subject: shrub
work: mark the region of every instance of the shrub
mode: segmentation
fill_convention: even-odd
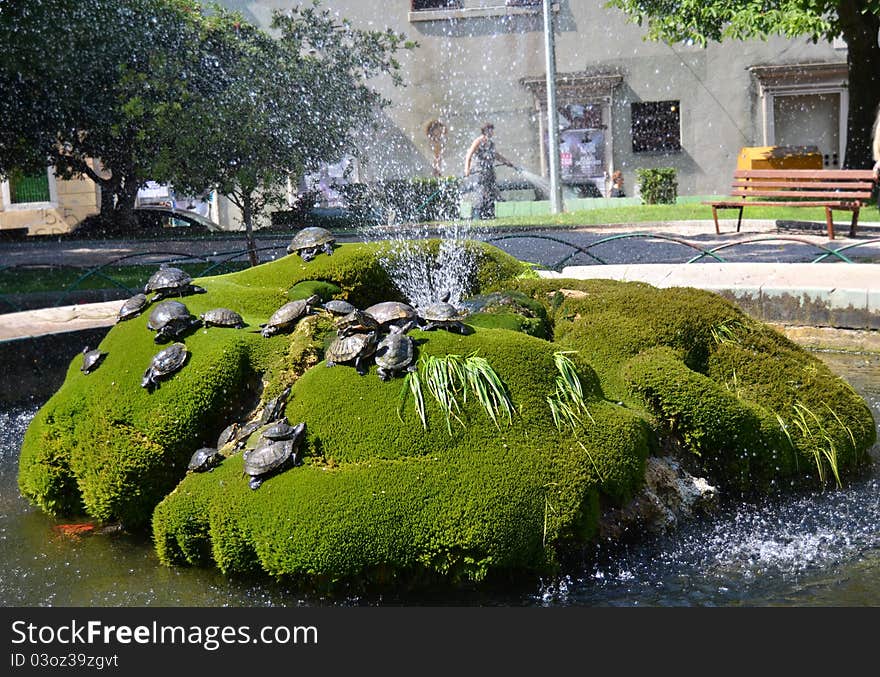
[[[412,179],[396,179],[378,182],[349,184],[340,189],[347,208],[357,220],[384,223],[417,222],[454,219],[459,217],[459,181],[456,177],[438,178],[417,177]]]
[[[635,170],[639,184],[640,194],[645,204],[675,204],[677,196],[677,173],[675,168],[667,167],[663,168],[639,168]]]

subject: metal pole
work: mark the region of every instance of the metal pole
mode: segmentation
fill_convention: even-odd
[[[560,180],[560,169],[558,125],[556,102],[556,74],[553,17],[551,9],[551,0],[543,0],[544,36],[546,67],[547,110],[548,150],[551,212],[557,214],[563,212],[562,195]]]

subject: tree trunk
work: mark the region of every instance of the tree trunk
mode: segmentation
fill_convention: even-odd
[[[242,212],[246,236],[246,243],[248,255],[251,266],[255,266],[259,264],[253,232],[253,203],[251,193],[247,193],[243,196],[242,205]]]
[[[129,181],[123,180],[117,188],[113,219],[117,228],[121,230],[135,230],[139,225],[138,221],[134,214],[135,203],[137,197],[138,187],[136,183]]]
[[[844,164],[845,168],[868,169],[873,166],[871,147],[871,133],[880,100],[880,46],[877,41],[880,28],[880,16],[864,11],[865,0],[838,0],[838,12],[843,38],[848,45],[849,101],[849,110],[847,124],[847,137]]]

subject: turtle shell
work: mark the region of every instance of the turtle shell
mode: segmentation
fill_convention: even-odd
[[[354,305],[346,301],[339,299],[332,299],[323,304],[323,308],[334,315],[341,316],[347,315],[357,309]]]
[[[403,325],[410,322],[415,322],[417,318],[416,310],[410,305],[402,302],[392,301],[386,301],[371,306],[365,309],[364,312],[374,318],[381,326],[386,327],[390,325]]]
[[[342,363],[351,361],[359,357],[366,357],[374,353],[377,345],[377,338],[375,333],[355,333],[344,336],[337,336],[325,350],[325,358],[328,363]]]
[[[156,271],[149,279],[144,288],[144,293],[157,292],[180,289],[188,287],[192,281],[190,275],[180,268],[165,266]]]
[[[166,300],[158,304],[150,314],[147,324],[148,329],[156,331],[155,341],[159,343],[170,338],[177,338],[191,328],[200,324],[200,320],[193,316],[183,302],[172,300]]]
[[[267,401],[263,407],[262,413],[259,420],[261,424],[271,423],[281,417],[283,413],[291,390],[291,386],[287,386],[278,396]]]
[[[188,470],[192,472],[204,472],[212,469],[221,463],[224,457],[217,448],[203,447],[194,452],[188,464]]]
[[[208,310],[199,316],[205,326],[212,326],[238,328],[243,328],[246,324],[240,314],[228,308],[221,307]]]
[[[456,322],[465,319],[468,315],[467,311],[458,309],[453,305],[447,302],[436,302],[419,309],[418,314],[422,319],[433,322]]]
[[[150,365],[144,373],[141,386],[149,389],[157,384],[158,380],[166,377],[172,374],[181,368],[187,360],[189,354],[186,347],[183,343],[174,343],[160,351],[153,357]]]
[[[306,424],[302,422],[293,427],[293,433],[288,439],[276,440],[263,438],[256,447],[244,453],[243,457],[245,473],[251,476],[250,485],[252,489],[258,488],[264,478],[287,467],[296,461],[296,452],[305,432]]]
[[[336,320],[337,333],[341,336],[357,333],[369,332],[380,328],[380,324],[373,316],[362,310],[356,309],[354,311]]]
[[[266,428],[263,432],[261,437],[272,440],[277,440],[290,439],[296,434],[296,427],[292,426],[285,420],[281,420]]]
[[[379,368],[379,376],[384,380],[393,373],[405,370],[412,365],[415,353],[413,339],[402,333],[392,333],[383,338],[377,346],[374,358],[376,364]]]
[[[150,314],[147,324],[147,328],[151,330],[156,331],[174,321],[189,321],[194,318],[184,303],[174,300],[167,300],[158,304]]]
[[[307,299],[297,300],[286,303],[273,313],[265,324],[261,325],[262,331],[262,335],[268,337],[280,331],[291,328],[304,316],[311,311],[311,307],[320,301],[320,297],[313,295]]]
[[[248,443],[250,436],[264,424],[259,420],[255,420],[247,423],[239,428],[236,432],[234,437],[235,447],[239,449],[244,448]]]
[[[103,352],[98,349],[94,349],[90,350],[87,345],[83,350],[83,363],[80,370],[85,374],[88,374],[99,366],[101,362],[108,353]]]
[[[320,249],[329,244],[332,245],[336,240],[332,232],[322,227],[313,226],[304,228],[295,234],[287,249],[288,253],[294,253],[305,249],[316,248]]]
[[[117,322],[130,319],[138,315],[146,308],[149,303],[147,296],[143,293],[138,293],[126,300],[119,309],[117,316]]]

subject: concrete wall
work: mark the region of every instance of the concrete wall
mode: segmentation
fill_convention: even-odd
[[[54,182],[54,187],[49,187],[53,199],[46,203],[22,204],[13,205],[4,203],[4,197],[9,191],[0,192],[0,230],[12,230],[26,228],[29,235],[52,235],[70,232],[77,223],[88,216],[99,212],[98,188],[92,180],[88,179],[61,181],[50,175],[50,184]]]
[[[744,146],[763,145],[758,90],[747,68],[754,65],[845,61],[847,53],[828,44],[813,45],[805,39],[731,42],[700,47],[644,42],[644,31],[618,10],[606,9],[602,0],[563,0],[557,3],[556,61],[558,74],[592,72],[621,74],[624,79],[614,91],[610,105],[611,149],[607,170],[621,169],[631,196],[637,167],[673,166],[679,170],[679,194],[726,193],[739,150]],[[384,114],[382,132],[364,144],[368,162],[363,171],[367,177],[397,177],[430,173],[432,155],[423,125],[435,117],[449,126],[443,173],[462,175],[464,153],[485,119],[495,122],[497,149],[525,169],[539,173],[542,166],[539,118],[535,96],[520,82],[524,78],[544,78],[543,22],[540,9],[505,8],[503,0],[464,0],[464,10],[412,13],[410,0],[324,0],[322,5],[350,19],[355,27],[380,30],[388,27],[420,42],[420,47],[402,59],[407,88],[395,89],[387,82],[375,83],[394,103]],[[678,100],[681,104],[681,152],[633,154],[630,131],[632,101]],[[243,11],[249,19],[268,27],[272,9],[285,9],[297,2],[228,0],[222,4]],[[499,179],[514,177],[501,168]]]

